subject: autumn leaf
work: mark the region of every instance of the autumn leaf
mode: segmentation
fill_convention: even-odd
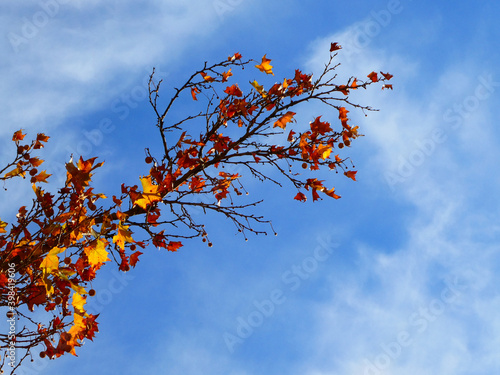
[[[349,94],[348,87],[345,85],[340,85],[339,87],[338,85],[338,90],[341,91],[344,95],[348,95]]]
[[[44,161],[45,160],[42,160],[37,157],[34,157],[29,159],[29,163],[33,166],[31,167],[37,167],[41,165]]]
[[[307,198],[302,192],[300,192],[293,198],[296,200],[298,200],[304,202],[308,199]]]
[[[285,129],[287,123],[291,122],[293,120],[293,116],[297,113],[289,111],[284,115],[281,118],[275,122],[273,127],[279,127],[283,129]]]
[[[40,265],[40,267],[45,274],[50,274],[53,270],[57,270],[59,267],[59,259],[57,255],[64,251],[67,248],[63,248],[55,247],[49,251],[43,260]]]
[[[342,48],[339,44],[335,42],[336,43],[331,43],[330,52],[333,52]]]
[[[331,132],[332,130],[329,123],[320,121],[321,117],[322,116],[318,116],[313,122],[310,123],[311,132],[316,133],[323,135],[327,133],[327,132]]]
[[[4,228],[8,225],[7,223],[2,221],[1,219],[0,221],[0,234],[2,233],[6,233],[6,230]]]
[[[345,173],[344,171],[344,175],[354,180],[355,182],[356,180],[355,176],[357,172],[358,171],[346,171]]]
[[[130,255],[130,260],[129,262],[132,267],[136,267],[135,266],[138,261],[138,257],[143,254],[142,252],[138,251],[137,251]]]
[[[167,250],[172,252],[176,252],[179,248],[183,246],[182,242],[176,241],[170,241],[168,245],[167,246]]]
[[[196,87],[192,87],[191,89],[191,93],[193,100],[197,100],[197,99],[196,95],[201,91]]]
[[[338,199],[342,197],[334,193],[335,188],[331,188],[333,189],[327,190],[322,191],[327,195],[335,199]]]
[[[272,66],[268,63],[270,63],[271,59],[266,58],[266,55],[264,55],[262,59],[262,63],[254,66],[259,69],[261,71],[267,73],[265,74],[270,74],[274,75],[274,73],[272,71]]]
[[[105,262],[110,260],[108,256],[108,252],[106,251],[107,241],[99,239],[93,244],[85,248],[84,251],[87,256],[89,262],[91,266],[98,268]]]
[[[320,158],[324,159],[328,158],[330,154],[332,149],[330,146],[326,145],[320,145],[317,150],[317,153],[322,157]]]
[[[51,176],[51,174],[47,174],[46,171],[42,171],[37,175],[33,177],[32,177],[31,181],[32,183],[41,182],[47,183],[47,178]]]
[[[118,227],[117,233],[113,238],[113,243],[115,243],[120,249],[124,250],[125,246],[125,243],[135,242],[134,241],[132,237],[131,238],[132,233],[128,228],[130,227],[123,225],[120,224]]]
[[[216,80],[212,77],[203,72],[200,72],[200,73],[206,82],[212,82]]]
[[[47,136],[43,133],[38,133],[37,136],[36,141],[41,142],[49,142],[47,141],[51,138],[48,136]]]
[[[372,82],[376,82],[378,81],[378,77],[376,72],[372,72],[366,77],[370,78]]]
[[[262,85],[259,85],[257,81],[255,80],[252,82],[250,82],[252,86],[256,89],[258,93],[262,95],[264,98],[266,95],[266,94]]]
[[[18,165],[17,167],[4,175],[4,178],[8,178],[17,176],[18,175],[24,176],[25,174],[25,173]]]
[[[142,198],[137,199],[134,203],[144,209],[145,209],[150,205],[156,202],[161,201],[162,198],[158,191],[159,186],[152,183],[151,176],[147,176],[140,179],[143,187]]]
[[[12,142],[13,141],[17,142],[18,141],[23,140],[26,134],[22,134],[22,129],[17,131],[13,134]]]
[[[391,90],[393,89],[393,85],[391,84],[386,84],[382,86],[382,90],[387,89],[391,89]]]
[[[358,85],[357,84],[357,80],[355,77],[351,85],[350,86],[351,89],[357,89]]]
[[[205,182],[202,177],[197,176],[193,176],[191,180],[189,185],[189,189],[194,192],[198,192],[202,191],[204,186],[205,186]]]
[[[233,75],[231,71],[231,70],[230,68],[227,72],[223,72],[222,75],[222,82],[226,82],[227,81],[229,77]]]
[[[386,80],[389,80],[394,76],[388,73],[379,72],[381,73],[379,74],[382,74]]]
[[[75,284],[74,283],[70,281],[70,287],[77,293],[82,295],[87,293],[85,289],[79,285]]]
[[[241,90],[240,89],[236,83],[235,85],[229,86],[224,90],[225,93],[232,96],[240,97],[243,95]]]
[[[77,313],[83,314],[84,310],[83,306],[85,305],[86,301],[86,296],[82,296],[79,294],[74,292],[72,300],[72,305],[76,314]]]
[[[243,56],[239,53],[235,53],[233,56],[229,56],[228,59],[228,61],[240,60],[242,57]]]

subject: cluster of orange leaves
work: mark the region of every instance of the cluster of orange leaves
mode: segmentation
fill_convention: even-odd
[[[17,306],[26,305],[31,312],[38,305],[55,314],[49,325],[38,324],[37,331],[46,347],[42,354],[54,359],[68,352],[75,355],[75,349],[86,339],[92,340],[97,330],[96,316],[85,312],[86,299],[96,293],[93,289],[89,289],[99,269],[113,256],[121,271],[127,271],[137,263],[141,254],[137,247],[145,248],[148,243],[134,240],[134,234],[127,221],[130,216],[143,215],[149,228],[150,242],[157,247],[177,252],[183,242],[169,240],[163,229],[154,233],[153,228],[160,227],[162,214],[159,205],[169,194],[185,188],[191,193],[210,193],[218,203],[229,197],[231,188],[238,195],[242,194],[235,185],[241,175],[220,171],[210,174],[207,165],[216,169],[230,156],[250,157],[245,162],[257,165],[285,160],[289,165],[297,163],[314,172],[324,165],[333,170],[341,169],[346,177],[356,180],[356,172],[347,168],[344,160],[335,150],[350,146],[352,141],[359,136],[358,127],[349,125],[348,110],[343,106],[336,107],[342,128],[338,132],[318,115],[306,128],[290,128],[295,121],[296,113],[292,111],[294,98],[311,93],[315,88],[312,75],[296,70],[294,76],[266,89],[255,80],[250,82],[251,92],[246,94],[237,84],[226,85],[215,109],[217,121],[225,127],[236,123],[236,129],[250,129],[247,134],[256,134],[267,126],[274,132],[282,132],[287,142],[252,149],[216,129],[193,137],[184,131],[172,148],[173,154],[159,162],[148,155],[146,162],[153,163],[148,175],[140,178],[141,186],[121,186],[121,196],[112,196],[112,205],[105,209],[101,202],[106,196],[94,192],[91,183],[93,171],[103,165],[93,159],[66,162],[67,179],[64,187],[55,194],[44,191],[39,185],[46,182],[50,175],[37,169],[44,161],[30,155],[30,151],[40,149],[49,138],[41,133],[31,145],[20,145],[26,135],[20,130],[12,136],[18,150],[16,160],[2,178],[24,177],[28,172],[37,201],[30,211],[24,206],[19,209],[16,222],[7,230],[8,224],[0,220],[0,255],[2,264],[15,263],[17,275],[25,285],[18,295]],[[300,188],[311,191],[313,201],[320,199],[319,192],[336,199],[340,198],[332,187],[328,190],[318,178],[304,178],[304,181],[294,180],[299,190],[294,199],[306,202],[306,196]],[[233,74],[230,69],[221,73],[199,72],[203,80],[189,86],[192,99],[196,101],[204,89],[216,83],[226,83]],[[336,86],[334,91],[344,95],[379,80],[378,73],[372,72],[367,76],[370,81],[361,82],[354,78],[345,85]],[[268,75],[274,75],[270,61],[265,55],[255,68]],[[252,129],[266,113],[273,121],[252,133]],[[7,278],[3,269],[0,273],[0,292],[6,293]],[[235,64],[243,58],[237,52],[227,60]],[[334,52],[341,48],[337,43],[332,43],[330,51]],[[393,75],[380,72],[384,80],[389,80]],[[128,208],[124,208],[123,200],[128,200]],[[203,230],[203,241],[207,234]]]

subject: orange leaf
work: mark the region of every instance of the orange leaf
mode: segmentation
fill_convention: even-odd
[[[12,142],[13,141],[17,142],[18,141],[23,140],[26,134],[22,134],[22,129],[17,131],[13,134]]]
[[[202,191],[205,184],[205,182],[202,178],[197,176],[193,176],[189,185],[189,188],[191,191],[198,192]]]
[[[34,157],[29,159],[29,163],[34,167],[37,167],[41,165],[44,161],[45,160],[42,160],[37,157]]]
[[[270,63],[271,59],[266,58],[266,55],[264,55],[262,59],[262,60],[261,64],[254,66],[257,68],[261,71],[267,73],[265,74],[270,74],[274,75],[274,73],[272,71],[272,66],[268,63]]]
[[[312,132],[314,133],[318,133],[322,135],[323,135],[328,132],[332,131],[328,122],[324,122],[320,121],[321,116],[318,116],[314,121],[310,123],[310,127]]]
[[[175,241],[170,241],[168,245],[167,246],[167,250],[170,251],[174,252],[178,250],[179,248],[183,246],[182,243],[183,242]]]
[[[382,90],[385,89],[391,89],[391,90],[393,89],[393,85],[391,84],[386,84],[382,86]]]
[[[37,175],[33,177],[32,177],[31,181],[32,183],[41,182],[47,183],[47,178],[51,176],[51,174],[47,174],[46,171],[42,171]]]
[[[197,97],[196,96],[198,92],[199,94],[200,90],[196,87],[192,87],[191,89],[191,93],[193,100],[197,100]]]
[[[213,82],[215,79],[212,77],[203,72],[200,72],[200,73],[206,82]]]
[[[227,72],[223,72],[222,75],[222,82],[226,82],[227,81],[229,77],[233,75],[231,71],[231,70],[230,68]]]
[[[228,61],[240,60],[242,57],[243,56],[239,53],[235,53],[233,56],[229,56],[228,59]]]
[[[358,171],[346,171],[348,172],[344,172],[344,176],[345,175],[350,178],[354,180],[355,182],[356,180],[355,176],[357,172]]]
[[[237,84],[233,84],[235,85],[229,86],[223,91],[227,94],[233,96],[240,97],[243,95],[241,90],[240,89]]]
[[[329,190],[325,190],[324,193],[329,196],[335,199],[337,199],[341,198],[340,196],[334,193],[335,188],[333,188]]]
[[[40,142],[48,142],[48,141],[50,137],[45,135],[46,134],[40,133],[38,135],[37,133],[37,137],[36,140]]]
[[[275,122],[273,127],[279,127],[283,129],[285,129],[287,123],[291,122],[293,120],[293,116],[297,113],[289,111],[278,120]]]

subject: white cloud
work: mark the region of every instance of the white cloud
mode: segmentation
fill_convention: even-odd
[[[427,141],[435,129],[441,129],[446,136],[444,141],[435,144],[421,163],[414,163],[411,173],[398,183],[393,196],[406,201],[416,208],[406,226],[406,241],[397,252],[387,253],[368,244],[359,245],[358,267],[348,279],[331,278],[332,300],[316,309],[318,323],[316,341],[319,354],[304,365],[304,374],[344,373],[349,374],[437,373],[450,374],[474,371],[485,373],[499,367],[494,354],[500,324],[494,313],[498,311],[497,298],[491,298],[499,282],[495,269],[500,260],[497,250],[498,228],[493,219],[499,205],[490,198],[498,188],[498,183],[486,189],[480,186],[479,174],[488,175],[489,169],[498,159],[498,134],[487,125],[495,102],[487,98],[476,105],[472,97],[479,82],[476,78],[461,79],[457,74],[471,68],[471,62],[447,68],[439,79],[427,84],[426,96],[410,98],[404,85],[411,81],[405,75],[418,73],[418,62],[409,62],[366,47],[356,58],[349,61],[349,71],[388,70],[395,75],[394,92],[382,93],[373,88],[363,95],[363,101],[381,108],[381,112],[362,120],[366,141],[370,142],[368,160],[357,163],[370,166],[371,175],[379,185],[386,171],[397,171],[399,161],[408,159],[418,146],[414,140]],[[453,132],[443,121],[443,113],[456,102],[461,103],[465,101],[475,108]],[[316,43],[321,47],[310,62],[317,67],[329,42],[350,37],[343,32]],[[448,303],[446,290],[456,277],[460,286],[457,298]],[[474,196],[478,192],[489,194],[492,208],[478,207]],[[408,332],[411,343],[406,347],[397,341],[402,332]],[[486,125],[485,136],[477,136],[480,127],[477,122]],[[386,195],[391,193],[387,186],[377,187],[373,187]],[[478,138],[478,144],[470,147],[465,145],[473,140]],[[452,84],[452,97],[444,96]],[[479,71],[477,63],[471,70]],[[473,183],[469,176],[477,176]],[[477,325],[484,327],[479,333]],[[429,316],[421,315],[430,310]]]

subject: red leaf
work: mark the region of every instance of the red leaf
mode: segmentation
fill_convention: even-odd
[[[367,77],[371,79],[373,81],[371,82],[376,82],[378,81],[378,77],[376,72],[371,72]]]
[[[136,267],[135,266],[138,261],[139,256],[144,253],[137,251],[130,255],[130,259],[129,262],[132,267]]]
[[[330,52],[333,52],[342,48],[341,45],[339,45],[336,41],[335,43],[331,43]]]
[[[379,74],[382,74],[386,80],[389,80],[394,76],[388,73],[379,72],[381,73]]]
[[[298,200],[304,202],[308,199],[307,198],[302,192],[300,192],[293,198],[296,200]]]
[[[310,123],[310,127],[313,133],[318,133],[322,135],[323,135],[328,132],[332,131],[328,122],[324,122],[320,121],[321,115],[314,120],[315,121]]]

